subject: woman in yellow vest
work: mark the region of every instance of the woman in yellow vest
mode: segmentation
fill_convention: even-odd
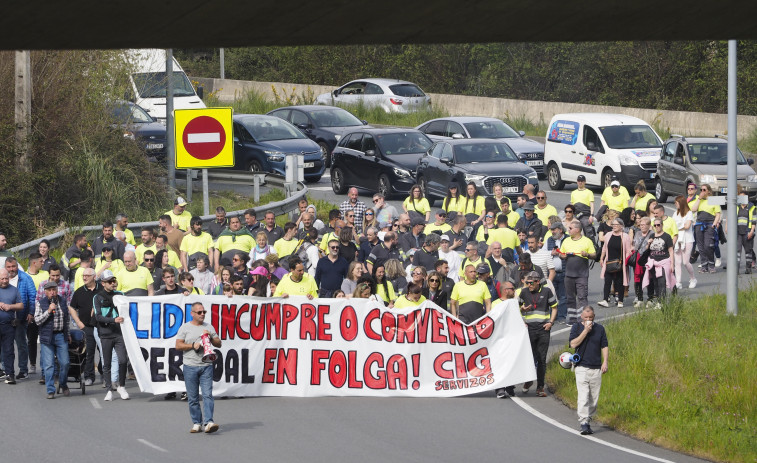
[[[430,206],[428,200],[424,196],[421,188],[417,183],[410,188],[409,196],[403,201],[403,209],[409,214],[411,210],[423,216],[428,223],[430,219]]]

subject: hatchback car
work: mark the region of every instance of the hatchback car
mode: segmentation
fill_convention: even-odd
[[[416,127],[434,141],[453,139],[484,138],[497,139],[507,144],[522,162],[534,169],[540,177],[544,179],[544,144],[525,138],[525,131],[518,132],[498,118],[480,117],[448,117],[428,121]]]
[[[348,111],[338,107],[317,105],[300,105],[280,108],[269,112],[268,115],[279,117],[289,122],[300,129],[303,133],[318,144],[321,150],[322,158],[327,168],[331,165],[331,153],[338,142],[345,133],[351,131],[360,126],[367,126],[367,122],[358,119]]]
[[[128,101],[120,100],[114,103],[110,108],[110,115],[113,121],[112,126],[122,131],[124,137],[135,141],[141,149],[143,149],[149,159],[161,162],[165,162],[167,154],[166,147],[166,127],[162,124],[153,118],[142,108],[136,104]]]
[[[486,196],[492,195],[494,185],[498,183],[503,186],[503,193],[511,199],[522,193],[525,184],[532,184],[538,192],[538,176],[535,170],[523,163],[506,143],[497,140],[473,139],[437,141],[420,160],[416,172],[417,180],[429,201],[445,197],[450,181],[463,185],[473,182],[476,186],[479,193]]]
[[[674,136],[663,144],[662,152],[658,162],[655,192],[658,201],[665,202],[668,196],[687,195],[686,187],[689,182],[699,185],[705,183],[711,186],[714,195],[726,195],[728,176],[727,169],[727,140],[720,137],[692,137]],[[752,200],[757,194],[757,176],[751,165],[754,160],[745,158],[741,151],[737,147],[737,182]]]
[[[355,105],[362,104],[368,107],[380,107],[387,112],[409,113],[421,110],[428,110],[431,106],[431,99],[417,85],[411,82],[391,79],[371,78],[352,81],[336,89],[330,93],[321,94],[316,99],[314,103],[324,105]]]
[[[333,152],[331,172],[332,189],[337,194],[344,194],[349,186],[353,186],[375,192],[381,192],[387,199],[394,194],[407,194],[415,181],[415,170],[419,159],[433,144],[425,135],[413,129],[389,128],[384,129],[366,128],[346,134],[340,141]]]
[[[239,114],[233,116],[234,150],[235,168],[257,172],[268,172],[285,175],[286,163],[286,156],[304,154],[304,172],[305,180],[309,182],[318,182],[326,169],[321,156],[321,151],[318,144],[308,138],[297,128],[280,118],[266,115]]]

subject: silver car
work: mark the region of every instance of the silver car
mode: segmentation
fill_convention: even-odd
[[[453,139],[482,138],[490,138],[504,142],[512,149],[521,161],[535,170],[540,178],[544,178],[544,153],[545,147],[542,143],[526,138],[523,131],[518,132],[498,118],[466,116],[458,116],[435,119],[425,122],[416,128],[421,131],[434,141]]]
[[[712,188],[714,195],[725,195],[727,191],[727,140],[719,137],[684,137],[675,135],[664,143],[660,159],[658,163],[655,195],[660,202],[666,201],[668,196],[687,195],[686,187],[689,182],[699,185],[708,183]],[[741,151],[737,149],[737,182],[747,193],[751,200],[757,195],[757,175],[751,165],[754,161],[745,159]]]
[[[315,104],[328,105],[357,105],[362,104],[368,107],[381,107],[385,112],[409,113],[422,110],[429,110],[431,106],[431,100],[417,85],[411,82],[399,80],[378,78],[371,78],[351,81],[329,93],[320,94],[315,100]]]

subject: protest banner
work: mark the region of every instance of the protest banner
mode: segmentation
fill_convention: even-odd
[[[365,299],[307,299],[303,297],[271,298],[172,295],[148,297],[117,296],[114,300],[125,319],[123,331],[128,353],[141,390],[156,394],[183,391],[182,353],[176,349],[176,335],[181,324],[191,321],[191,304],[200,301],[208,312],[204,320],[214,327],[222,340],[222,348],[215,349],[214,374],[214,396],[396,396],[437,397],[466,395],[534,380],[536,376],[527,330],[514,300],[501,303],[474,323],[467,325],[429,301],[416,308],[394,310]]]

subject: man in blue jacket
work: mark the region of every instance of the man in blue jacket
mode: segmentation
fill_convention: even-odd
[[[27,339],[27,330],[28,322],[33,319],[36,297],[36,287],[31,277],[26,273],[18,268],[18,263],[16,258],[11,256],[6,259],[5,264],[5,268],[9,274],[10,284],[17,287],[24,305],[24,309],[16,312],[15,333],[15,341],[18,352],[18,359],[19,373],[15,378],[19,380],[28,378],[29,369],[28,367],[29,355]]]

